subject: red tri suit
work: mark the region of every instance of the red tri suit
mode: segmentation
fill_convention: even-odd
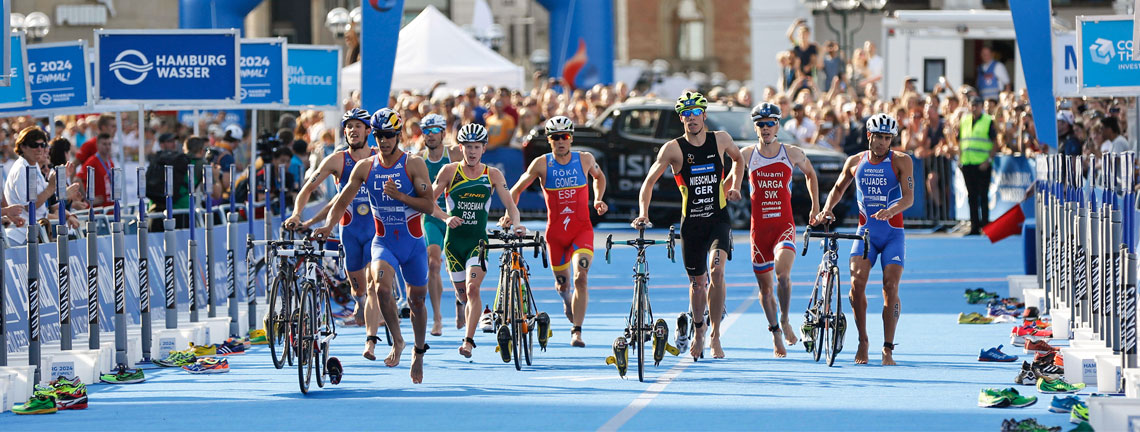
[[[582,164],[580,152],[571,152],[571,160],[564,165],[558,163],[553,154],[546,154],[547,171],[543,186],[548,216],[546,239],[551,262],[554,271],[561,271],[569,268],[572,255],[581,252],[593,255],[593,243],[594,235],[590,217],[588,185],[586,171]]]
[[[763,274],[773,270],[775,253],[780,249],[796,250],[795,240],[796,230],[791,209],[791,185],[793,168],[784,145],[780,144],[778,155],[772,158],[763,157],[760,151],[760,145],[755,146],[748,163],[748,178],[750,183],[752,264],[756,273]]]

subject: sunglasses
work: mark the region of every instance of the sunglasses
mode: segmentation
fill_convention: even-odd
[[[395,137],[399,135],[399,131],[378,131],[373,134],[379,138],[390,139]]]
[[[691,108],[693,109],[688,109],[680,111],[680,115],[683,117],[699,116],[703,114],[705,110],[701,108]]]
[[[47,143],[43,141],[38,141],[36,142],[30,143],[26,145],[25,146],[32,149],[43,148],[47,147]]]
[[[568,133],[562,132],[564,133],[554,133],[549,135],[551,139],[557,141],[564,140],[568,140],[573,136],[569,133]]]
[[[443,128],[441,127],[430,127],[423,129],[423,133],[429,135],[441,133],[443,132]]]
[[[770,120],[768,121],[757,121],[756,120],[755,125],[762,128],[767,127],[774,127],[778,125],[778,122],[774,120]]]

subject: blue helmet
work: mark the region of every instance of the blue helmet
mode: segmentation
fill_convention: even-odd
[[[751,111],[751,117],[754,122],[763,119],[780,119],[782,115],[781,111],[778,105],[766,102],[764,102],[755,106]]]
[[[424,129],[434,127],[446,128],[446,121],[444,117],[438,114],[432,113],[427,115],[422,118],[420,123],[420,127]]]
[[[360,108],[354,108],[343,113],[341,127],[344,128],[349,120],[360,120],[366,127],[370,127],[370,116],[368,112]]]
[[[400,131],[402,127],[402,118],[397,112],[387,108],[381,108],[372,115],[369,123],[374,132],[385,131]]]

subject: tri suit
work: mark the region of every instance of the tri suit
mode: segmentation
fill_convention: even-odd
[[[371,243],[375,234],[374,222],[372,223],[369,195],[365,188],[360,188],[345,211],[340,220],[340,238],[345,251],[345,268],[348,273],[364,269],[371,260]],[[357,161],[352,158],[350,150],[343,150],[343,163],[340,176],[337,180],[337,187],[338,191],[342,190],[348,183]],[[373,149],[370,154],[376,155]]]
[[[445,222],[434,217],[426,216],[423,219],[423,227],[425,234],[425,240],[428,245],[436,245],[442,248],[447,226]],[[450,162],[449,156],[445,153],[438,161],[431,161],[429,157],[425,154],[424,159],[429,171],[429,181],[434,182],[442,168]],[[441,209],[446,209],[446,203],[445,198],[441,195],[436,202]]]
[[[707,131],[704,145],[695,146],[688,142],[683,136],[676,139],[682,154],[682,168],[675,173],[674,177],[682,196],[682,209],[680,234],[682,241],[682,255],[684,265],[689,276],[698,276],[706,274],[708,252],[713,249],[725,250],[730,261],[732,248],[731,229],[726,208],[726,198],[723,190],[725,178],[723,158],[719,152],[715,133]]]
[[[859,211],[859,225],[856,233],[860,235],[869,230],[869,249],[866,258],[873,263],[881,256],[880,263],[884,268],[889,264],[905,265],[905,240],[902,214],[897,214],[887,221],[883,221],[870,217],[880,210],[885,209],[902,199],[902,189],[892,165],[895,152],[890,151],[890,156],[877,164],[870,162],[871,151],[863,151],[855,171],[856,195]],[[855,242],[852,248],[851,256],[863,256],[863,242]]]
[[[428,268],[426,248],[423,237],[422,213],[402,202],[390,197],[382,191],[387,180],[393,180],[400,192],[413,196],[417,195],[411,178],[407,172],[407,154],[403,153],[393,166],[389,167],[384,166],[379,156],[374,157],[365,186],[367,190],[375,227],[375,235],[372,241],[371,252],[373,261],[385,261],[395,269],[399,269],[408,285],[415,286],[425,286],[428,280]]]
[[[761,145],[755,146],[748,163],[748,177],[750,189],[751,209],[751,234],[752,264],[755,272],[759,274],[766,273],[773,270],[776,251],[780,249],[796,250],[796,230],[791,207],[791,185],[793,169],[784,144],[779,144],[779,151],[776,156],[769,158],[762,155],[760,151]]]
[[[559,164],[553,154],[546,154],[546,174],[543,186],[548,216],[546,238],[552,267],[554,271],[562,271],[569,267],[572,256],[577,253],[593,254],[593,245],[594,233],[590,218],[589,196],[586,170],[582,165],[580,152],[571,152],[571,159],[566,165]]]
[[[466,268],[478,265],[478,247],[480,240],[487,241],[486,229],[492,186],[489,177],[489,168],[484,163],[478,176],[469,179],[464,173],[462,165],[457,167],[446,193],[447,211],[450,216],[460,217],[463,221],[459,227],[447,227],[444,243],[444,250],[447,261],[448,270],[451,274],[453,282],[466,281]]]

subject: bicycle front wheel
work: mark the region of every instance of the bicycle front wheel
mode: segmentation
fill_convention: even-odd
[[[831,337],[829,341],[829,350],[827,358],[827,363],[829,367],[833,366],[835,360],[841,348],[843,335],[840,329],[840,322],[842,315],[842,297],[840,293],[839,274],[837,268],[833,268],[831,274],[828,290],[833,298],[832,309],[831,313],[832,319]]]
[[[516,370],[521,370],[522,359],[521,358],[523,339],[527,329],[526,317],[523,310],[520,279],[516,270],[511,272],[510,287],[509,319],[512,336],[512,347],[514,363]]]
[[[316,326],[316,307],[315,290],[309,282],[301,286],[301,300],[297,315],[297,330],[294,336],[299,384],[301,392],[307,394],[312,374],[313,364],[314,330]]]
[[[516,270],[517,274],[518,285],[521,289],[520,298],[524,300],[522,314],[523,319],[526,320],[525,331],[521,334],[522,349],[523,355],[526,365],[532,365],[532,353],[534,334],[535,330],[533,327],[531,319],[536,315],[532,309],[534,306],[533,298],[527,278],[521,272]]]
[[[317,324],[315,332],[316,343],[314,345],[315,349],[319,350],[319,359],[316,363],[315,367],[316,371],[316,378],[318,386],[323,388],[325,369],[328,360],[330,344],[325,338],[335,337],[335,325],[332,315],[332,311],[330,293],[327,289],[321,289],[317,296],[317,305],[319,313],[315,316]]]
[[[828,336],[831,329],[832,312],[831,311],[831,303],[832,290],[830,285],[832,278],[830,274],[825,277],[825,288],[823,292],[823,301],[817,317],[816,328],[816,337],[814,345],[813,358],[817,363],[820,360],[824,349],[824,345],[827,345],[829,340]]]
[[[288,343],[288,318],[292,312],[290,302],[289,290],[285,287],[287,281],[285,272],[279,272],[276,277],[272,280],[267,297],[267,312],[264,324],[266,333],[267,341],[273,364],[276,369],[282,369],[289,354]]]
[[[645,319],[647,311],[646,304],[646,288],[643,282],[638,282],[635,289],[636,295],[636,302],[634,339],[637,346],[637,354],[638,378],[640,382],[644,382],[644,370],[646,323]]]

